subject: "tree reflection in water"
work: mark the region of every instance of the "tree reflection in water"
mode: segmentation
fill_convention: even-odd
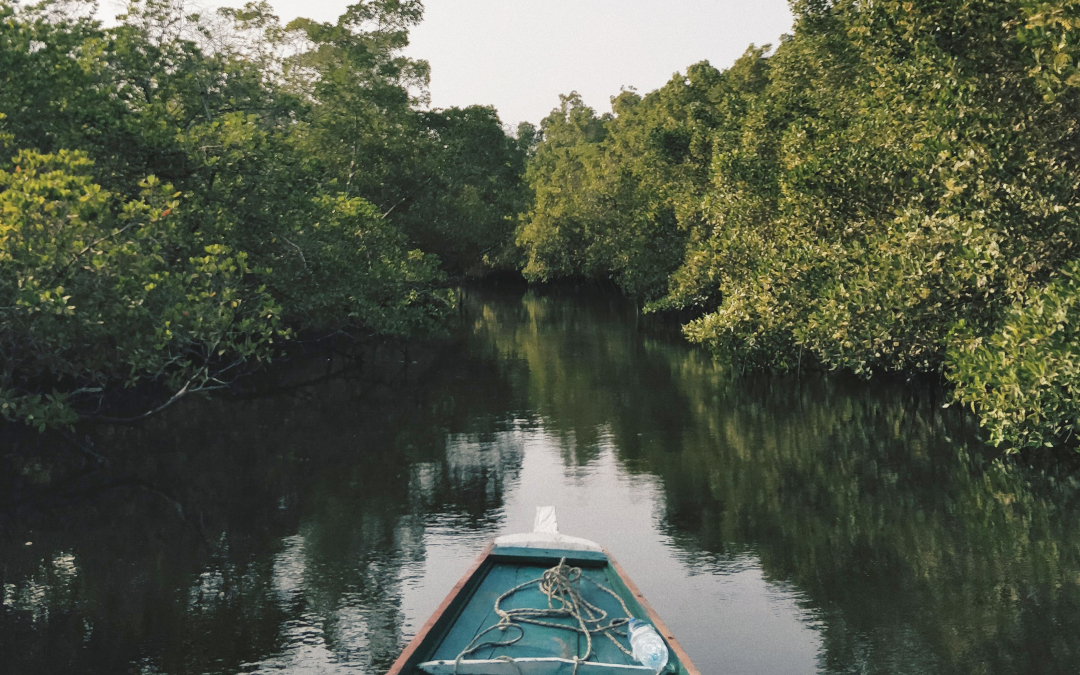
[[[967,418],[942,406],[933,388],[893,382],[860,383],[837,377],[733,377],[672,335],[646,327],[630,306],[611,296],[467,292],[463,340],[412,354],[409,375],[373,389],[368,373],[251,400],[193,401],[142,427],[94,429],[94,447],[114,458],[111,467],[73,480],[64,454],[16,449],[5,459],[3,493],[23,502],[0,513],[3,608],[0,621],[0,672],[319,672],[384,670],[447,588],[420,588],[446,554],[432,544],[441,537],[469,555],[484,538],[523,521],[515,494],[533,494],[521,467],[541,460],[537,446],[559,458],[569,491],[613,485],[651,500],[661,519],[622,525],[639,531],[611,533],[613,541],[656,541],[671,549],[679,567],[633,572],[644,587],[670,587],[673,595],[750,571],[765,580],[737,601],[766,603],[769,592],[784,595],[785,610],[819,636],[820,653],[811,660],[783,660],[800,673],[1060,673],[1080,671],[1080,522],[1074,466],[1036,467],[1003,464],[978,446]],[[704,672],[736,672],[721,654],[785,649],[784,641],[727,630],[722,619],[738,608],[709,605],[671,621]]]

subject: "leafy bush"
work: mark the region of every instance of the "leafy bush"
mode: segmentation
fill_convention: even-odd
[[[431,335],[439,331],[441,319],[454,304],[453,292],[435,286],[444,279],[435,256],[406,248],[406,236],[379,215],[374,206],[364,200],[339,196],[320,198],[311,213],[312,221],[286,236],[292,254],[281,260],[277,277],[283,304],[287,307],[296,324],[325,331],[359,324],[376,333],[403,337]]]
[[[1080,257],[1080,206],[1076,160],[1080,153],[1080,88],[1077,70],[1080,5],[1076,0],[886,0],[878,2],[806,0],[793,3],[796,27],[773,52],[753,48],[723,74],[696,66],[633,105],[626,92],[615,99],[615,118],[590,116],[604,131],[597,139],[556,133],[574,119],[565,105],[544,123],[545,138],[528,170],[538,198],[518,237],[531,257],[525,272],[543,278],[572,273],[612,279],[655,309],[693,313],[684,334],[742,370],[841,369],[866,377],[883,372],[942,374],[959,325],[972,340],[999,335],[1014,304],[1034,295]],[[998,425],[995,410],[1033,410],[1035,392],[1019,407],[979,400],[994,441],[1029,445],[1063,441],[1068,410],[1032,416],[1031,443]],[[974,362],[951,375],[965,393],[979,366]]]
[[[5,368],[0,372],[0,411],[6,419],[22,420],[39,427],[73,422],[80,402],[97,400],[105,387],[120,381],[132,386],[145,379],[160,379],[172,393],[214,388],[232,363],[268,358],[274,338],[283,334],[277,320],[278,308],[259,281],[268,271],[249,267],[246,255],[219,243],[206,244],[197,256],[186,253],[198,245],[197,237],[186,244],[179,228],[180,194],[151,176],[143,182],[139,199],[125,199],[103,189],[88,175],[93,163],[77,151],[52,154],[21,151],[10,171],[0,171],[0,346]]]
[[[948,376],[955,386],[954,399],[977,413],[992,445],[1005,447],[1008,452],[1059,445],[1076,447],[1080,431],[1080,262],[1066,266],[1053,282],[1031,294],[1030,298],[1010,307],[999,330],[987,336],[976,335],[962,322],[955,330],[948,354]]]
[[[0,0],[0,283],[0,415],[44,427],[107,411],[106,394],[121,385],[139,386],[145,410],[195,391],[218,388],[267,358],[290,333],[412,337],[440,331],[457,298],[445,286],[446,271],[479,273],[509,260],[516,212],[527,194],[521,179],[526,148],[505,133],[492,108],[425,111],[428,64],[401,54],[423,10],[418,0],[358,0],[334,23],[299,19],[283,27],[266,1],[201,16],[170,0],[130,0],[116,26],[103,27],[90,0],[44,0],[31,4]]]

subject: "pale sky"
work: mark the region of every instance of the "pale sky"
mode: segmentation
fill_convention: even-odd
[[[786,0],[424,0],[425,16],[422,24],[412,31],[408,55],[427,60],[431,66],[431,106],[437,108],[477,104],[494,105],[504,123],[515,125],[520,121],[538,122],[558,105],[558,95],[576,90],[597,112],[610,112],[610,97],[630,85],[643,94],[662,86],[671,76],[704,59],[721,69],[726,68],[752,44],[778,44],[781,34],[791,31],[792,17]],[[348,4],[345,0],[269,0],[284,23],[300,15],[320,21],[334,21]],[[201,0],[203,5],[241,5],[243,0]],[[103,1],[103,14],[116,7],[115,0]]]

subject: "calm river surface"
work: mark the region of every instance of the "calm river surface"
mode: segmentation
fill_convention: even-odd
[[[0,469],[0,673],[382,673],[490,537],[530,529],[536,505],[556,505],[562,531],[597,540],[618,558],[706,675],[834,673],[1080,673],[1080,484],[1073,470],[1004,465],[974,442],[970,420],[949,410],[929,391],[896,383],[863,383],[837,378],[731,378],[704,354],[669,334],[646,330],[632,308],[611,296],[466,291],[465,337],[432,353],[409,354],[400,378],[347,375],[257,398],[186,402],[142,427],[89,430],[95,449],[114,458],[111,467],[72,477],[73,462],[15,448]]]

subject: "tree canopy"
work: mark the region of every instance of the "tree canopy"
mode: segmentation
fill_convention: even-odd
[[[512,264],[513,220],[527,194],[521,181],[526,149],[506,133],[491,107],[426,111],[428,65],[401,54],[423,10],[418,0],[360,0],[332,24],[300,19],[283,26],[265,1],[199,16],[178,0],[132,0],[115,27],[106,28],[92,16],[96,5],[84,0],[47,0],[29,5],[0,0],[0,381],[0,415],[42,427],[100,413],[117,385],[154,386],[166,398],[227,385],[235,373],[274,357],[289,334],[347,331],[362,335],[421,336],[439,331],[456,299],[445,278]]]
[[[644,98],[628,90],[613,98],[613,115],[598,116],[572,95],[542,125],[544,137],[526,173],[537,200],[523,218],[517,237],[528,257],[525,275],[535,279],[577,275],[612,280],[655,310],[678,310],[691,316],[684,333],[742,370],[842,369],[868,377],[877,373],[944,373],[956,384],[956,401],[973,405],[991,431],[991,440],[1013,450],[1046,444],[1076,444],[1076,407],[1057,403],[1077,394],[1076,341],[1053,337],[1062,357],[1036,360],[1034,344],[1047,339],[1043,306],[1054,306],[1055,336],[1076,332],[1071,265],[1079,258],[1080,77],[1076,74],[1080,5],[1073,0],[929,0],[794,2],[796,28],[775,48],[752,48],[726,72],[699,63]]]
[[[1080,4],[1075,0],[794,0],[795,28],[775,47],[751,47],[726,71],[696,63],[648,95],[627,88],[612,98],[612,112],[600,114],[572,92],[540,123],[508,135],[491,107],[427,110],[428,64],[404,55],[410,29],[423,18],[420,0],[360,0],[333,23],[299,19],[283,26],[265,1],[199,16],[177,0],[132,0],[114,28],[101,26],[87,0],[0,1],[0,146],[0,227],[0,415],[42,427],[102,411],[116,385],[157,387],[166,402],[191,391],[227,386],[233,374],[274,357],[289,335],[341,333],[407,337],[438,333],[455,301],[447,279],[519,268],[530,281],[589,278],[614,283],[650,310],[678,312],[686,335],[741,371],[817,368],[872,374],[941,375],[954,384],[955,402],[974,407],[995,442],[1010,450],[1077,443],[1076,267],[1080,254],[1080,73]]]

